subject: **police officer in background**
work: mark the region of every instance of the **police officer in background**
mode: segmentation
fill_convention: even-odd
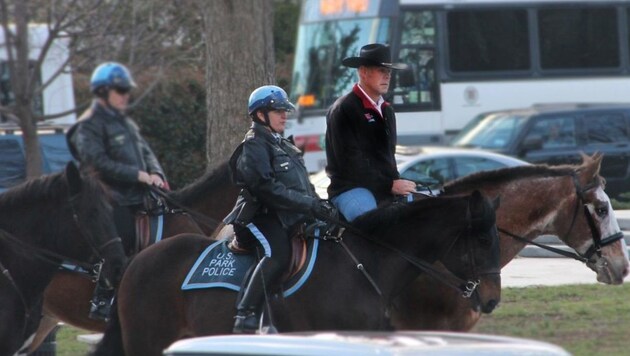
[[[67,133],[68,146],[75,159],[79,161],[82,169],[90,169],[96,171],[104,182],[110,187],[114,201],[114,218],[118,232],[123,241],[127,254],[135,253],[135,215],[143,206],[144,197],[150,185],[168,189],[164,173],[155,155],[141,135],[137,126],[125,113],[129,103],[130,92],[136,85],[128,69],[122,64],[111,62],[100,64],[93,72],[90,83],[90,89],[94,96],[93,104]],[[107,321],[114,289],[99,280],[91,303],[90,318]]]
[[[254,333],[258,327],[265,295],[288,267],[291,255],[289,231],[292,227],[310,218],[312,214],[324,218],[332,214],[332,205],[320,200],[311,184],[299,149],[282,137],[287,119],[287,112],[293,111],[295,107],[288,99],[286,92],[277,86],[267,85],[254,90],[250,95],[248,107],[252,125],[245,138],[232,155],[230,162],[234,180],[242,189],[234,209],[223,221],[227,224],[233,224],[239,243],[253,242],[260,260],[245,287],[242,298],[237,307],[237,312],[233,333]]]

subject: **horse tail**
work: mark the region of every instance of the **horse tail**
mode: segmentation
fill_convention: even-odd
[[[94,356],[116,356],[125,355],[123,346],[122,331],[118,314],[117,303],[117,299],[115,299],[111,307],[110,318],[103,336],[100,342],[96,346],[95,350],[89,355]]]

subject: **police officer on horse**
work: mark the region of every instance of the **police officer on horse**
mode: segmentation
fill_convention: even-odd
[[[289,101],[286,92],[277,86],[267,85],[254,90],[249,97],[248,109],[252,124],[243,141],[234,152],[230,160],[230,164],[235,182],[242,189],[234,209],[223,221],[227,224],[233,224],[238,242],[242,244],[253,243],[260,259],[245,288],[237,308],[237,312],[233,333],[253,333],[257,330],[265,296],[273,285],[278,282],[282,274],[288,267],[291,255],[291,247],[289,233],[292,227],[307,220],[314,214],[318,216],[329,216],[332,212],[332,206],[325,201],[320,200],[309,181],[308,175],[300,150],[288,140],[282,137],[287,119],[287,113],[295,109],[294,105]]]
[[[114,201],[114,218],[117,230],[123,241],[127,254],[135,253],[135,214],[143,208],[143,201],[149,185],[168,188],[163,170],[152,150],[140,134],[137,126],[125,113],[129,103],[130,92],[136,85],[128,69],[122,64],[111,62],[100,64],[94,71],[90,81],[90,89],[94,96],[93,104],[67,133],[68,144],[73,155],[81,164],[81,168],[94,170],[110,188]],[[91,303],[90,318],[105,321],[109,315],[111,301],[114,291],[112,286],[105,285],[99,280]]]

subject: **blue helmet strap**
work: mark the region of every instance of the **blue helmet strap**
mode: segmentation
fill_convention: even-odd
[[[269,116],[268,114],[270,110],[267,108],[263,109],[259,109],[259,111],[263,113],[264,117],[264,122],[259,119],[256,113],[254,113],[254,119],[260,123],[261,124],[268,127],[273,133],[277,133],[271,126]]]

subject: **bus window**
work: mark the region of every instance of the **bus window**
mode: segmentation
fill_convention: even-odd
[[[435,20],[433,12],[429,11],[405,11],[402,16],[401,43],[403,45],[426,45],[435,46]]]
[[[538,20],[541,68],[546,69],[600,68],[615,68],[620,66],[617,21],[617,16],[615,8],[611,8],[555,9],[541,9],[538,13]]]
[[[302,109],[326,109],[339,97],[349,92],[356,81],[356,71],[341,64],[342,59],[358,54],[360,47],[368,43],[378,42],[383,43],[388,42],[389,28],[390,19],[368,18],[329,21],[303,24],[300,29],[298,37],[292,87],[292,100],[298,103]]]
[[[454,72],[480,72],[526,70],[530,69],[530,50],[528,32],[528,18],[526,9],[513,10],[509,9],[500,10],[477,10],[473,11],[459,10],[452,11],[447,14],[447,21],[449,60],[450,70]]]
[[[392,83],[394,104],[405,105],[418,105],[432,109],[438,107],[438,88],[435,72],[435,17],[433,11],[406,11],[401,15],[400,44],[400,49],[397,62],[408,64],[409,69],[396,72]]]

